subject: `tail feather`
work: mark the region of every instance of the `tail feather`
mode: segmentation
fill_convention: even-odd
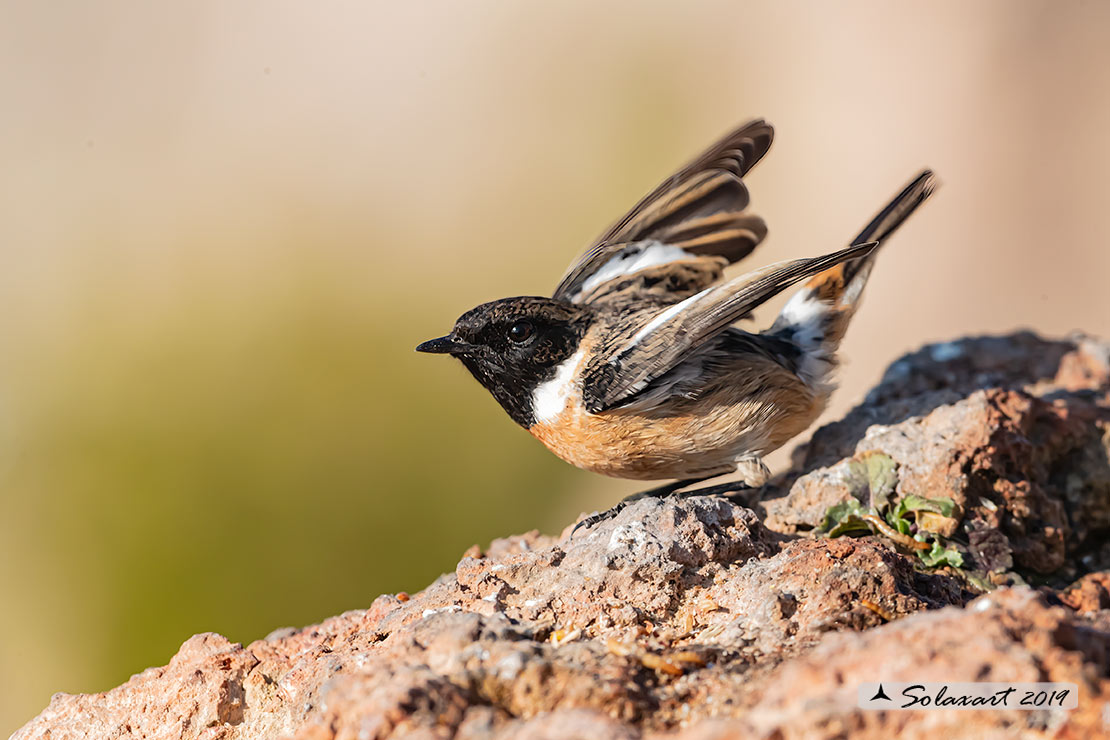
[[[931,170],[924,170],[897,196],[873,218],[863,230],[849,244],[856,244],[870,242],[882,242],[894,233],[916,208],[930,196],[937,186],[937,179]],[[877,251],[851,263],[845,263],[845,282],[851,281],[860,266],[873,261]]]
[[[792,341],[802,354],[798,373],[821,395],[830,394],[834,386],[832,376],[836,366],[836,350],[858,305],[879,248],[863,256],[837,265],[814,276],[788,301],[770,331],[775,337]],[[937,182],[932,172],[926,169],[870,221],[851,243],[877,242],[881,245],[935,189]]]

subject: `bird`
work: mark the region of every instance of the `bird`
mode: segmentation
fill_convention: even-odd
[[[930,170],[921,171],[844,248],[823,255],[782,261],[725,280],[725,268],[748,257],[768,234],[764,220],[748,211],[749,193],[743,179],[771,148],[773,127],[760,118],[737,127],[645,196],[573,262],[551,295],[510,297],[485,303],[461,315],[448,335],[420,343],[416,351],[454,355],[515,421],[564,461],[589,471],[626,479],[675,482],[629,496],[613,508],[582,520],[578,526],[593,526],[638,498],[672,495],[717,476],[740,473],[732,488],[761,488],[771,476],[763,458],[808,428],[824,410],[835,387],[839,345],[859,304],[879,248],[933,191],[938,181]],[[801,282],[769,328],[750,332],[740,326],[761,304]]]

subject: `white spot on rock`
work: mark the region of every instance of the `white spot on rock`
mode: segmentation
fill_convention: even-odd
[[[646,546],[648,534],[642,522],[633,521],[628,524],[622,525],[615,528],[612,533],[607,548],[610,551],[623,548],[629,549],[635,552],[641,550]]]
[[[462,610],[461,606],[457,605],[448,605],[440,608],[424,609],[421,617],[426,618],[438,613],[444,613],[461,612]]]
[[[513,680],[520,674],[524,667],[525,661],[523,655],[519,652],[513,652],[508,655],[499,661],[496,666],[497,674],[500,679],[507,681]]]
[[[932,345],[929,348],[929,353],[932,359],[937,362],[946,362],[957,358],[964,354],[963,346],[955,342],[945,342]]]

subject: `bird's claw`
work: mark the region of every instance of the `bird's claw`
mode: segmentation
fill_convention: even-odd
[[[614,517],[628,505],[628,500],[622,500],[611,508],[605,511],[596,513],[583,519],[575,525],[570,534],[571,538],[579,529],[584,527],[588,529],[596,524]]]
[[[672,485],[646,491],[628,496],[606,511],[596,513],[583,519],[576,524],[569,534],[571,538],[581,528],[589,529],[594,525],[612,518],[618,514],[632,502],[646,498],[657,498],[661,499],[674,498],[684,499],[695,496],[719,496],[728,497],[756,490],[741,481],[732,482],[688,491],[676,490],[679,486]]]

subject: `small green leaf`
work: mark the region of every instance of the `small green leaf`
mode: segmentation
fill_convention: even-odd
[[[910,535],[911,531],[911,524],[905,518],[896,518],[889,523],[902,534],[906,535]]]
[[[899,508],[902,512],[915,511],[926,511],[935,513],[945,517],[951,517],[955,507],[955,502],[948,498],[927,498],[915,494],[911,494],[904,497],[899,503]]]
[[[984,575],[981,571],[965,571],[963,574],[966,581],[975,588],[985,593],[992,591],[995,587]]]
[[[884,454],[876,451],[867,453],[860,459],[853,459],[849,464],[849,474],[850,484],[854,492],[858,492],[861,498],[869,503],[871,508],[878,512],[882,512],[888,509],[890,502],[890,495],[893,493],[898,480],[895,460]]]
[[[960,552],[953,548],[946,548],[938,541],[934,540],[931,549],[927,551],[919,551],[919,556],[924,565],[931,567],[937,567],[943,565],[948,565],[958,569],[963,566],[963,558]]]
[[[842,521],[851,516],[859,516],[864,513],[860,503],[854,498],[830,506],[826,511],[822,525],[822,529],[828,529],[833,525]]]
[[[869,531],[869,526],[860,518],[869,512],[863,508],[859,501],[853,498],[847,501],[833,505],[827,509],[821,527],[831,537],[836,537],[854,531]]]

